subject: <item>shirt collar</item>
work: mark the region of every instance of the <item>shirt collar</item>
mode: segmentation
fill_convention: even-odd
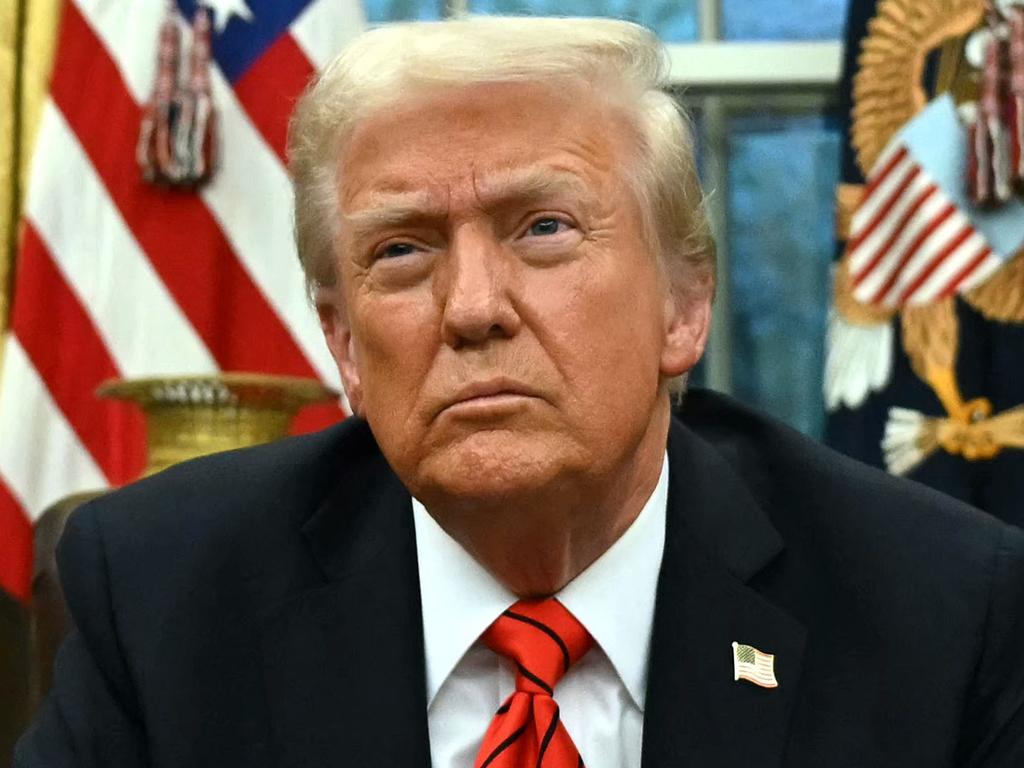
[[[418,500],[412,499],[414,518],[423,623],[428,707],[457,663],[484,630],[506,609],[516,601],[516,596],[493,577],[438,525]]]
[[[647,670],[657,582],[664,548],[668,479],[668,458],[664,457],[658,483],[635,521],[607,551],[556,595],[586,628],[605,652],[636,705],[643,711],[647,680]],[[454,667],[485,629],[517,599],[440,527],[418,500],[412,499],[415,528],[424,635],[428,708]]]

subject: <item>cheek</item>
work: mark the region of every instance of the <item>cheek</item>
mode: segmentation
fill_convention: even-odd
[[[367,408],[379,412],[383,418],[396,415],[396,410],[410,407],[415,401],[418,389],[433,358],[438,336],[435,312],[431,302],[415,295],[390,295],[358,298],[353,323],[357,349],[357,356]]]
[[[643,270],[629,271],[614,268],[599,270],[583,268],[572,274],[564,274],[540,281],[528,289],[534,312],[551,347],[550,352],[564,375],[571,378],[578,389],[635,389],[639,386],[656,385],[662,341],[663,309],[659,284],[655,276]]]

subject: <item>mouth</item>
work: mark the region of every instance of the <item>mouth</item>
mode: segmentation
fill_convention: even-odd
[[[539,399],[539,393],[531,387],[510,379],[502,377],[488,380],[473,382],[462,387],[451,397],[446,400],[438,414],[448,412],[466,416],[490,416],[520,408],[531,400]]]

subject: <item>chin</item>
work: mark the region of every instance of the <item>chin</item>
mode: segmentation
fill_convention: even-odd
[[[449,502],[490,502],[533,494],[578,473],[588,464],[579,455],[578,446],[566,445],[559,439],[537,434],[518,434],[502,430],[481,430],[426,455],[412,473],[416,477],[408,485],[424,502],[428,498],[445,499]]]

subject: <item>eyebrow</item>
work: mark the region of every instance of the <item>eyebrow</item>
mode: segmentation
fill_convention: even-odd
[[[412,193],[392,194],[375,196],[374,201],[370,206],[343,216],[343,226],[352,232],[356,239],[379,230],[414,223],[420,220],[424,222],[446,217],[446,210],[438,206],[431,195]]]
[[[596,201],[596,195],[576,173],[567,169],[544,167],[530,167],[514,170],[507,174],[492,174],[476,183],[477,195],[486,211],[514,203],[537,201],[568,194],[583,198],[585,203]],[[357,238],[387,228],[445,219],[448,213],[447,205],[438,201],[438,195],[426,192],[384,192],[372,196],[370,205],[343,216],[344,226]]]
[[[493,174],[477,183],[477,193],[486,206],[511,200],[532,200],[552,197],[567,193],[578,195],[587,198],[594,198],[594,194],[579,175],[568,169],[533,166],[515,170],[504,175]]]

